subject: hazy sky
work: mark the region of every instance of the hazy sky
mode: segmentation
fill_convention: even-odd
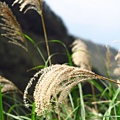
[[[120,0],[45,0],[48,4],[50,7],[57,15],[61,17],[67,28],[69,32],[70,33],[79,37],[93,41],[96,43],[100,43],[104,45],[108,44],[109,45],[119,48],[120,48],[120,5]],[[113,42],[115,41],[119,41],[119,42]]]

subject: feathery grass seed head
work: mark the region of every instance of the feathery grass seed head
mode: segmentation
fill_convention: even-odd
[[[119,50],[116,56],[115,55],[115,59],[117,62],[117,66],[114,70],[113,73],[118,76],[120,76],[120,52]]]
[[[33,95],[35,103],[36,106],[35,111],[37,114],[38,115],[44,114],[46,110],[52,111],[51,110],[51,109],[53,106],[53,105],[57,108],[58,108],[60,103],[65,99],[72,88],[73,87],[79,83],[82,82],[93,79],[99,79],[108,80],[114,82],[114,81],[104,77],[98,75],[88,70],[79,68],[77,67],[72,67],[72,66],[56,64],[43,69],[35,74],[33,78],[30,79],[30,81],[27,86],[24,93],[24,101],[28,106],[27,100],[26,102],[28,91],[28,90],[31,86],[32,85],[32,81],[36,79],[36,77],[38,77],[38,81],[35,87],[35,89]]]
[[[11,40],[9,42],[17,45],[22,47],[23,48],[27,51],[26,44],[27,46],[27,43],[22,32],[22,30],[20,26],[12,12],[9,8],[7,4],[4,2],[5,3],[1,2],[0,3],[0,15],[2,22],[1,24],[0,22],[1,29],[2,29],[6,32],[1,35]]]
[[[37,14],[40,14],[41,16],[42,12],[42,6],[43,0],[15,0],[12,5],[17,4],[15,3],[21,4],[20,7],[20,11],[24,11],[22,10],[25,9],[24,13],[26,13],[29,9],[33,9],[39,13]]]
[[[21,92],[19,90],[12,82],[1,76],[0,77],[0,83],[2,86],[2,91],[0,92],[5,93],[9,93],[15,91],[13,92],[17,91],[15,92]]]
[[[88,52],[87,47],[84,42],[78,39],[74,41],[71,46],[72,46],[72,50],[73,54],[72,55],[72,59],[75,65],[85,69],[91,70],[91,68]]]

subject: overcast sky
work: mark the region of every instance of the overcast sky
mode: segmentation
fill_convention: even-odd
[[[93,41],[96,43],[100,43],[104,45],[106,45],[107,44],[120,49],[120,0],[45,0],[50,7],[57,15],[61,17],[67,28],[70,34],[76,35],[76,36]],[[115,42],[113,41],[119,41],[119,42]]]

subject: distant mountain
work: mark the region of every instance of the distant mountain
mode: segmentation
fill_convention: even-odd
[[[32,71],[28,72],[26,71],[28,70],[34,66],[32,60],[28,54],[27,52],[26,52],[21,48],[12,44],[9,44],[5,38],[1,37],[0,40],[0,74],[10,80],[14,83],[22,90],[24,89],[27,83],[36,71]],[[5,0],[8,5],[10,6],[13,12],[16,17],[22,28],[24,33],[25,33],[34,39],[40,48],[40,49],[47,60],[47,58],[46,47],[44,41],[43,33],[40,16],[34,11],[32,10],[28,11],[25,15],[21,12],[19,12],[18,5],[16,5],[13,7],[11,7],[13,0]],[[69,35],[67,29],[64,24],[60,17],[55,14],[49,7],[46,3],[44,3],[43,8],[44,17],[47,31],[48,39],[51,40],[59,40],[63,42],[67,47],[71,54],[71,50],[70,46],[72,42],[77,38],[74,36]],[[88,49],[90,56],[91,64],[92,66],[94,71],[98,73],[106,76],[105,64],[106,54],[106,48],[101,45],[97,45],[93,42],[84,40],[88,48]],[[68,62],[67,57],[64,53],[66,53],[65,48],[59,43],[48,43],[50,44],[50,48],[51,54],[58,53],[58,54],[53,55],[52,59],[53,63],[53,64],[60,63],[60,64]],[[31,53],[32,53],[34,60],[35,64],[38,65],[42,65],[43,61],[38,52],[35,48],[30,42],[29,44]],[[116,49],[111,48],[111,61],[113,65],[114,63],[114,57],[117,53]],[[3,1],[5,1],[4,0],[0,0]],[[113,67],[115,67],[114,64]]]
[[[98,44],[96,44],[90,41],[85,41],[84,39],[84,41],[86,44],[87,45],[90,56],[90,60],[91,62],[92,68],[98,71],[99,73],[100,74],[104,76],[108,76],[108,74],[106,70],[107,70],[106,66],[107,62],[106,58],[107,50],[106,46]],[[111,75],[112,77],[113,75],[113,71],[116,66],[116,64],[115,57],[118,51],[115,49],[110,47],[110,65],[111,67],[109,71]]]

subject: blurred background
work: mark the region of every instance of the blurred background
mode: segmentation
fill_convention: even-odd
[[[52,0],[46,0],[46,2],[56,14],[60,16],[64,22],[67,28],[69,33],[76,36],[81,37],[85,39],[90,40],[103,45],[109,45],[117,49],[120,49],[120,7],[120,1],[118,0],[77,0],[73,1],[67,0],[56,0],[58,1]]]

